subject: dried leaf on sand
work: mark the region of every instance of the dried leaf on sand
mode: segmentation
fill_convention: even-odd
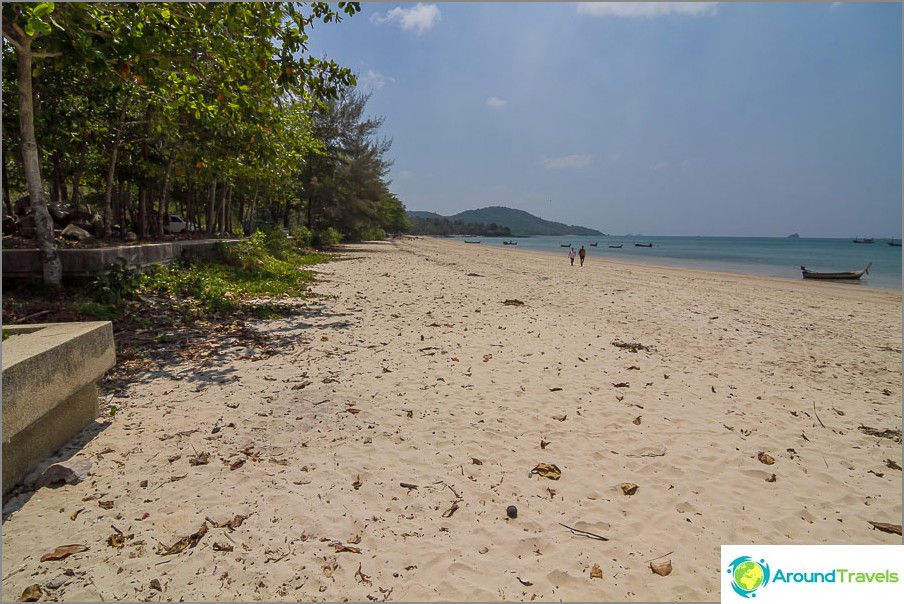
[[[591,579],[602,579],[603,577],[602,570],[598,564],[594,563],[590,575]]]
[[[630,496],[635,494],[639,488],[637,484],[631,483],[622,483],[621,488],[624,494]]]
[[[71,544],[57,547],[54,551],[43,555],[40,559],[41,562],[50,561],[62,560],[73,554],[82,552],[88,550],[86,546],[79,544]]]
[[[758,453],[757,458],[761,463],[768,465],[774,465],[775,461],[774,457],[762,451]]]
[[[555,464],[538,463],[530,472],[530,476],[536,474],[540,476],[554,480],[558,480],[561,476],[561,471]]]
[[[39,601],[43,595],[40,587],[37,583],[25,588],[25,589],[20,597],[17,601],[20,602],[32,602]]]
[[[662,562],[651,562],[650,567],[653,573],[661,576],[665,576],[669,575],[672,571],[672,565],[670,560],[666,560]]]
[[[878,522],[868,521],[872,526],[878,530],[889,533],[897,534],[898,535],[902,535],[902,525],[900,524],[895,525],[895,524],[884,523]]]
[[[360,548],[352,546],[340,544],[335,545],[335,550],[337,553],[346,552],[358,554],[362,554]]]
[[[184,537],[171,546],[167,547],[160,544],[161,546],[159,553],[161,555],[170,555],[182,552],[187,548],[194,548],[205,534],[206,535],[208,528],[206,523],[202,523],[200,529],[196,532],[188,536]]]

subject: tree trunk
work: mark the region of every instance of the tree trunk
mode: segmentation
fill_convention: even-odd
[[[229,186],[227,190],[227,195],[225,211],[226,236],[231,236],[233,232],[233,223],[232,200],[233,186]]]
[[[31,37],[16,44],[17,56],[17,79],[20,121],[20,139],[23,161],[23,169],[28,189],[31,207],[34,215],[37,234],[37,244],[42,255],[44,283],[60,288],[62,281],[62,267],[55,243],[52,220],[44,199],[40,168],[40,161],[34,127],[34,107],[32,89],[32,70]]]
[[[7,151],[5,143],[2,149],[2,175],[0,175],[0,180],[2,180],[2,186],[3,202],[6,208],[8,216],[14,216],[14,214],[9,191],[9,185],[7,167]]]
[[[137,234],[139,238],[143,240],[147,238],[148,234],[147,190],[143,188],[139,188],[138,195],[138,230]]]
[[[110,238],[112,231],[112,210],[111,203],[114,177],[120,148],[122,144],[124,126],[128,103],[128,95],[123,100],[119,116],[118,116],[115,136],[111,151],[111,156],[107,174],[103,206],[104,239]]]
[[[215,212],[214,214],[215,207],[217,182],[215,178],[209,185],[208,198],[206,217],[207,224],[206,225],[206,233],[211,236],[214,233],[215,225]]]
[[[222,235],[226,233],[226,210],[229,188],[230,188],[228,180],[224,180],[222,188],[221,201],[218,210],[218,234]]]
[[[53,174],[51,200],[53,203],[68,202],[68,194],[63,173],[62,162],[58,153],[54,153],[52,158]]]
[[[87,143],[83,142],[80,147],[79,154],[79,159],[73,174],[72,187],[72,194],[70,202],[70,206],[73,211],[78,211],[81,192],[80,194],[81,179],[84,165],[84,159],[87,148]]]
[[[170,185],[175,159],[175,150],[172,150],[168,158],[165,169],[162,187],[158,219],[161,232],[164,232],[164,227],[168,224],[169,204],[169,193]]]

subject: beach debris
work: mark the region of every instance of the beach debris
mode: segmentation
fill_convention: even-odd
[[[635,452],[626,454],[627,457],[637,458],[642,457],[657,457],[664,456],[668,450],[663,446],[656,446],[654,447],[644,447],[637,450]]]
[[[298,390],[303,389],[312,384],[313,382],[310,380],[305,380],[301,382],[292,386],[291,390]]]
[[[554,392],[561,391],[564,389],[560,387],[553,387],[549,389],[550,392]]]
[[[169,482],[175,482],[183,479],[187,477],[187,473],[182,475],[174,475],[170,477]]]
[[[672,565],[670,560],[666,560],[662,562],[651,562],[650,565],[651,571],[655,574],[662,576],[668,576],[672,571]]]
[[[628,496],[633,496],[637,491],[639,487],[633,483],[624,483],[620,485],[620,487],[623,493]]]
[[[244,465],[245,461],[244,459],[240,459],[230,464],[229,468],[232,472],[233,471],[240,468]]]
[[[353,407],[350,407],[344,410],[344,411],[348,413],[355,414],[359,414],[361,410],[357,408]]]
[[[139,486],[143,488],[147,488],[149,481],[147,480],[141,480],[139,484]]]
[[[902,535],[902,524],[896,524],[898,525],[893,524],[870,521],[867,522],[871,525],[876,529],[884,532]]]
[[[16,601],[21,602],[32,602],[39,601],[43,595],[41,588],[38,584],[33,584],[33,585],[26,587],[19,599]]]
[[[349,553],[361,554],[360,548],[348,545],[343,544],[339,543],[334,545],[336,553],[348,552]]]
[[[52,551],[41,556],[40,560],[41,562],[62,560],[74,554],[89,550],[88,547],[80,544],[70,544],[68,545],[59,546]]]
[[[517,579],[522,585],[527,586],[531,586],[534,584],[531,582],[521,578],[520,576],[516,576]]]
[[[192,466],[207,465],[209,462],[209,452],[203,452],[201,453],[197,453],[189,457],[189,464]]]
[[[540,444],[540,448],[543,449],[545,449],[550,443],[551,445],[551,441],[546,441],[541,438]]]
[[[777,481],[776,473],[775,475],[773,472],[773,474],[765,479],[766,482],[773,483]]]
[[[39,489],[46,486],[57,486],[62,483],[69,484],[76,484],[85,479],[88,475],[92,466],[91,459],[80,458],[78,459],[71,459],[64,462],[53,464],[44,470],[35,482],[35,489]]]
[[[84,508],[80,508],[74,512],[70,515],[70,521],[74,521],[83,510],[84,512]]]
[[[484,276],[476,273],[471,272],[473,273],[467,273],[466,276],[477,277],[482,277]]]
[[[757,459],[762,463],[766,465],[774,465],[775,461],[774,457],[773,457],[767,453],[760,451],[757,455]]]
[[[136,518],[136,521],[142,521],[147,518],[150,517],[150,513],[146,512],[145,512],[138,518]]]
[[[513,505],[509,505],[506,509],[506,513],[508,518],[513,519],[517,518],[518,514],[518,512],[517,507]]]
[[[359,567],[355,574],[355,577],[358,582],[361,583],[371,584],[370,576],[364,574],[362,570],[362,563],[359,562]]]
[[[567,418],[567,414],[561,414],[559,415],[555,415],[551,418],[561,422],[565,422]]]
[[[152,589],[163,592],[162,586],[159,580],[155,578],[151,580],[149,585],[151,589]]]
[[[98,501],[98,504],[101,508],[106,509],[112,509],[114,506],[114,501],[110,500],[106,500],[108,501]]]
[[[504,305],[515,306],[522,306],[526,303],[517,299],[506,299],[503,303]]]
[[[630,387],[630,386],[629,382],[620,382],[616,383],[612,383],[613,387],[618,388],[626,388]]]
[[[215,551],[231,552],[234,550],[234,546],[230,544],[222,544],[218,542],[214,542],[211,548]]]
[[[561,523],[557,523],[569,530],[574,534],[578,536],[588,537],[592,539],[604,541],[608,541],[608,538],[595,533],[575,528]]]
[[[859,425],[858,429],[865,434],[881,438],[890,438],[898,443],[902,443],[902,433],[900,429],[889,429],[881,430],[863,425]]]
[[[561,471],[557,466],[553,464],[539,463],[533,468],[529,474],[529,478],[536,474],[547,479],[558,480],[561,476]]]
[[[554,498],[557,492],[557,491],[550,488],[547,488],[547,491],[551,500]]]
[[[169,456],[167,459],[169,463],[172,463],[180,459],[183,456],[180,454],[176,454]]]
[[[216,422],[214,427],[212,428],[211,433],[212,434],[217,434],[221,429],[221,423],[223,418],[221,416]]]
[[[485,546],[483,546],[478,550],[479,554],[486,554],[489,550],[489,548]]]
[[[619,348],[627,350],[633,353],[637,353],[639,349],[647,352],[651,352],[653,348],[647,346],[639,343],[627,343],[616,340],[610,343]]]
[[[107,539],[107,543],[111,546],[115,548],[120,548],[124,547],[126,540],[126,536],[120,531],[111,534]]]
[[[640,425],[642,422],[642,416],[638,416],[631,422],[635,425]]]
[[[591,579],[602,579],[603,577],[602,570],[598,564],[594,563],[592,567],[590,575]]]
[[[902,467],[898,463],[891,459],[886,459],[885,461],[886,467],[896,470],[901,471]]]
[[[360,479],[360,475],[358,475],[357,474],[356,481],[352,483],[353,488],[356,490],[360,489],[363,483],[362,483]]]
[[[458,506],[459,501],[453,501],[451,506],[447,510],[443,512],[442,517],[445,518],[450,518],[459,508],[459,504]]]
[[[472,458],[472,464],[475,465],[483,465],[483,461],[477,458]]]
[[[483,356],[483,362],[487,362],[493,358],[493,355],[489,353]]]
[[[171,555],[179,553],[183,551],[187,548],[194,548],[206,534],[208,530],[207,523],[203,522],[199,530],[192,534],[182,538],[172,545],[168,547],[158,542],[158,554],[163,555]]]
[[[232,518],[224,521],[215,521],[209,517],[205,517],[206,522],[211,524],[215,528],[226,528],[232,531],[241,526],[248,517],[247,515],[236,515]]]
[[[399,485],[410,490],[419,488],[418,485],[417,485],[410,483],[400,482]]]
[[[361,543],[362,539],[361,535],[360,534],[356,534],[356,535],[349,539],[348,538],[348,543],[350,543],[356,545]]]

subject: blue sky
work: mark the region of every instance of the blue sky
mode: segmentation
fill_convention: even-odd
[[[320,25],[311,32],[311,52],[334,59],[359,73],[359,87],[372,92],[368,113],[385,118],[382,134],[393,139],[391,188],[409,208],[445,214],[492,205],[520,208],[547,219],[597,228],[611,234],[747,236],[784,236],[796,231],[805,237],[900,236],[902,219],[902,13],[898,3],[364,3],[362,12],[338,25]]]

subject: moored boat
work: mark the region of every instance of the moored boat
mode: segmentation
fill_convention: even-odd
[[[473,244],[478,244],[482,242],[478,241],[471,241],[465,240],[464,243]]]
[[[615,245],[610,245],[607,247],[615,249],[620,249],[624,246],[622,244],[619,244]]]
[[[589,246],[595,247],[598,246],[598,242],[593,242],[589,243]]]
[[[874,239],[872,238],[864,238],[856,237],[853,239],[853,243],[857,243],[870,244],[874,243]]]
[[[503,245],[517,245],[517,242],[515,241],[503,241]]]
[[[897,240],[893,239],[887,243],[889,244],[887,245],[894,247],[902,247],[902,243],[901,240]]]
[[[650,243],[636,243],[635,241],[634,246],[639,247],[652,248],[654,244]]]
[[[572,244],[568,243],[564,243],[559,245],[561,246],[559,247],[572,247]]]
[[[864,269],[856,271],[836,272],[821,272],[809,271],[803,266],[801,266],[802,274],[803,278],[808,279],[846,280],[859,280],[863,274],[867,273],[872,263],[870,262]]]

